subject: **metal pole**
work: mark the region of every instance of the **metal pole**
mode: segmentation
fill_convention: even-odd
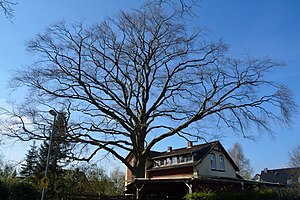
[[[53,117],[54,115],[54,118],[52,126],[52,131],[50,133],[49,145],[48,149],[48,153],[47,157],[45,173],[45,177],[48,177],[48,175],[50,159],[52,148],[53,135],[55,131],[55,127],[57,112],[53,110],[50,110],[49,112]],[[45,196],[46,188],[43,188],[42,193],[42,195],[41,200],[45,200]]]

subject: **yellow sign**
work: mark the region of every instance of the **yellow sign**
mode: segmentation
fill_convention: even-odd
[[[43,177],[40,181],[40,186],[43,188],[48,188],[49,182],[49,178],[45,176],[46,177]]]

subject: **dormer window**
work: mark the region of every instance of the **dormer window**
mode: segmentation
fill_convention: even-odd
[[[177,159],[178,161],[177,157],[172,157],[172,162],[171,160],[172,164],[172,165],[177,164]]]
[[[179,163],[184,163],[185,161],[184,156],[179,156]]]
[[[163,166],[164,164],[164,160],[162,160],[164,159],[160,160],[160,166]]]
[[[211,169],[216,169],[216,158],[214,153],[213,153],[211,154],[210,155],[211,165]]]
[[[166,165],[170,165],[171,163],[171,158],[167,158],[166,161]]]
[[[160,162],[156,160],[154,166],[155,167],[159,167],[160,166]]]
[[[224,157],[225,156],[221,155],[219,157],[220,166],[220,170],[225,170],[225,164]]]
[[[190,154],[188,154],[186,158],[186,162],[192,162],[192,155]]]

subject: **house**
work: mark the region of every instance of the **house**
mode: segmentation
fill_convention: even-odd
[[[173,149],[170,145],[165,152],[151,152],[146,161],[145,177],[133,179],[129,170],[127,168],[126,177],[126,193],[134,194],[138,196],[142,193],[160,200],[160,197],[168,198],[175,197],[183,197],[186,193],[190,193],[205,187],[206,188],[219,189],[242,190],[252,186],[258,182],[245,180],[236,173],[240,170],[233,160],[219,141],[214,141],[202,144],[194,145],[189,141],[185,148]],[[145,196],[142,198],[146,199]]]
[[[145,178],[154,178],[158,179],[167,178],[191,178],[201,176],[223,177],[234,178],[238,178],[236,173],[240,170],[224,148],[219,141],[211,142],[197,145],[193,146],[192,142],[188,142],[187,147],[182,148],[178,149],[173,149],[170,145],[165,152],[160,152],[152,151],[148,157],[146,161],[146,169]],[[128,184],[133,180],[130,172],[127,168],[126,173],[126,183]]]
[[[259,180],[269,182],[282,184],[288,186],[296,186],[300,187],[300,167],[295,167],[293,168],[288,168],[270,169],[272,170],[265,168],[265,169],[261,171],[260,178]]]
[[[149,158],[148,160],[151,164],[149,168],[146,171],[146,178],[190,178],[202,176],[220,177],[237,178],[236,172],[239,171],[238,167],[218,140],[214,142],[206,143],[193,146],[191,142],[188,142],[187,148],[174,149],[174,151],[170,145],[167,151],[163,152],[159,155]]]

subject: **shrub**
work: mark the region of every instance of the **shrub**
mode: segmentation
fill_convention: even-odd
[[[196,192],[189,194],[184,197],[187,200],[249,200],[247,199],[256,200],[274,200],[278,199],[278,197],[277,192],[272,189],[268,188],[264,188],[262,189],[257,189],[240,192],[222,191],[214,192],[210,190],[206,189],[202,191]]]
[[[8,199],[9,197],[9,190],[7,186],[4,182],[0,180],[0,199],[3,200]]]
[[[222,192],[218,192],[218,200],[220,199],[225,200],[247,200],[249,199],[254,200],[253,195],[252,193],[248,192],[234,192],[224,191]]]
[[[300,198],[300,188],[283,188],[285,189],[281,189],[279,192],[279,193],[282,198],[282,199],[287,200],[299,200]]]
[[[265,188],[263,189],[255,189],[254,191],[256,195],[256,199],[259,200],[271,200],[278,199],[278,195],[277,195],[276,191],[275,191],[271,188]]]
[[[21,182],[12,182],[14,183],[10,183],[10,195],[9,200],[34,200],[38,199],[39,194],[35,187],[27,183]]]
[[[210,190],[205,189],[207,190],[204,190],[199,192],[195,192],[191,194],[187,194],[184,198],[187,200],[217,200],[217,194],[214,192]]]
[[[38,199],[39,193],[38,195],[38,190],[32,185],[28,183],[19,181],[20,180],[13,179],[9,179],[5,181],[6,182],[0,181],[0,199],[3,200],[34,200]]]

